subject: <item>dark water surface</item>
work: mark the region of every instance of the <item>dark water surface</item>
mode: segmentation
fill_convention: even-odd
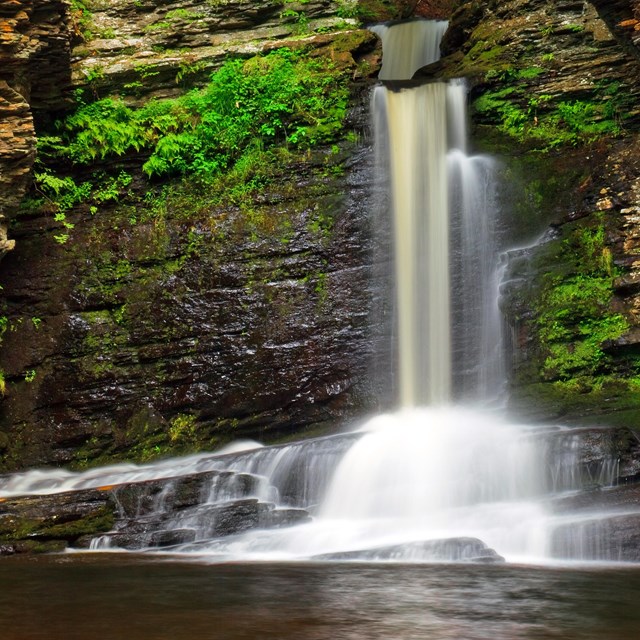
[[[0,639],[5,640],[204,640],[268,639],[297,640],[340,639],[559,639],[638,640],[640,636],[640,568],[539,568],[512,566],[326,564],[236,564],[210,565],[112,555],[73,555],[33,558],[9,558],[0,560]]]

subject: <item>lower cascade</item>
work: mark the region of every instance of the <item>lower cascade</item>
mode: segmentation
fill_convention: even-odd
[[[374,126],[381,166],[390,184],[390,206],[394,224],[398,411],[371,418],[354,432],[268,448],[249,442],[215,453],[172,459],[145,466],[121,465],[75,474],[62,471],[32,471],[0,478],[0,495],[6,503],[16,496],[84,491],[84,499],[108,503],[117,515],[112,529],[102,535],[77,539],[76,547],[94,550],[129,550],[197,556],[213,561],[270,560],[461,562],[640,561],[640,511],[633,487],[624,486],[617,458],[603,437],[594,449],[593,436],[579,430],[513,425],[498,410],[504,381],[497,290],[499,275],[493,213],[496,208],[493,182],[494,160],[467,153],[464,83],[455,81],[408,88],[376,87],[372,100]],[[441,38],[444,25],[422,22],[410,29],[411,37],[428,37],[430,52],[435,32]],[[432,53],[420,54],[399,66],[405,75],[432,61]],[[408,39],[390,37],[385,26],[385,58]],[[396,67],[391,62],[385,72],[388,78]]]
[[[503,562],[546,563],[556,561],[640,561],[638,538],[640,511],[633,486],[618,486],[621,470],[605,439],[595,451],[592,431],[512,425],[493,410],[442,407],[409,409],[375,417],[354,432],[272,447],[247,442],[235,449],[168,460],[144,466],[126,464],[78,473],[59,471],[31,471],[0,478],[3,509],[17,496],[36,494],[74,502],[104,501],[117,513],[113,529],[100,536],[79,538],[75,547],[103,551],[132,551],[197,557],[205,561],[290,561]]]

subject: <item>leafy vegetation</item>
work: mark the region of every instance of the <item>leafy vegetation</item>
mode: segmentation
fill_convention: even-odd
[[[628,329],[627,321],[622,315],[611,311],[612,281],[615,274],[610,252],[605,244],[605,234],[603,222],[593,227],[583,227],[576,230],[562,242],[558,258],[571,266],[568,274],[548,274],[543,280],[542,291],[536,305],[538,334],[544,354],[542,372],[544,379],[566,381],[578,375],[593,375],[602,373],[607,363],[607,357],[603,349],[603,344],[619,337]]]
[[[118,199],[126,190],[133,178],[125,171],[110,176],[104,171],[95,171],[86,181],[77,181],[61,172],[62,167],[93,165],[97,162],[116,160],[128,154],[142,154],[144,174],[153,179],[175,176],[193,176],[207,184],[231,173],[243,190],[256,187],[268,176],[278,150],[306,150],[319,143],[330,141],[340,136],[349,100],[347,78],[326,58],[311,58],[287,48],[247,60],[229,60],[215,73],[205,88],[191,91],[176,99],[151,101],[139,108],[128,107],[120,98],[108,98],[80,105],[74,113],[56,123],[53,131],[39,139],[35,194],[24,207],[48,206],[62,225],[62,231],[55,239],[65,242],[73,225],[66,218],[67,211],[81,203],[101,203]]]
[[[497,56],[501,59],[491,64],[484,74],[485,82],[494,87],[480,95],[473,103],[473,108],[482,122],[495,126],[497,130],[531,150],[547,151],[562,147],[586,145],[607,136],[618,136],[624,132],[625,121],[633,110],[632,99],[618,80],[601,80],[585,88],[578,99],[568,100],[561,94],[546,94],[540,90],[540,82],[547,73],[555,73],[554,53],[545,53],[529,59],[532,66],[518,68],[508,56],[500,56],[499,46],[485,51],[481,47],[489,47],[491,41],[480,41],[475,44],[484,56]]]
[[[479,113],[493,119],[501,132],[518,141],[530,144],[534,148],[548,150],[567,145],[576,145],[590,143],[605,135],[617,135],[621,133],[622,112],[618,107],[614,98],[601,102],[592,102],[581,100],[554,102],[550,95],[541,95],[525,98],[522,87],[509,87],[481,95],[474,103],[474,109]]]
[[[139,109],[132,109],[118,99],[108,98],[82,106],[58,126],[59,134],[46,140],[49,148],[57,158],[65,157],[75,164],[88,164],[96,160],[142,150],[151,152],[143,170],[150,176],[193,173],[212,175],[228,169],[246,154],[281,143],[299,147],[307,147],[330,139],[339,132],[346,113],[348,95],[346,86],[333,66],[325,60],[309,59],[289,50],[283,49],[263,57],[229,61],[215,74],[205,89],[192,91],[176,100],[152,101]]]

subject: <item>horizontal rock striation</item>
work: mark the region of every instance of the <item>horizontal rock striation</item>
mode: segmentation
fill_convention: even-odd
[[[68,4],[61,0],[14,0],[0,3],[0,257],[15,246],[15,240],[7,240],[7,229],[30,182],[30,173],[35,157],[36,140],[31,109],[58,109],[65,105],[64,92],[70,85],[70,57],[71,35],[68,22]]]
[[[374,309],[382,304],[371,287],[368,150],[364,149],[343,177],[326,178],[319,169],[279,190],[268,190],[250,215],[203,206],[201,214],[172,210],[166,220],[131,221],[114,211],[76,220],[75,246],[59,245],[39,232],[48,219],[33,219],[31,230],[23,225],[22,250],[4,261],[4,288],[14,325],[4,336],[2,365],[10,387],[2,405],[7,465],[79,462],[105,454],[146,458],[169,447],[213,448],[232,437],[272,438],[299,433],[308,425],[335,424],[386,397],[372,387],[369,369],[376,339],[369,322]],[[25,282],[23,273],[39,274]]]
[[[13,233],[23,248],[2,266],[9,330],[4,333],[1,362],[8,390],[2,405],[1,455],[7,468],[46,463],[85,463],[99,456],[148,458],[168,451],[210,447],[239,436],[279,438],[313,426],[326,427],[384,398],[367,381],[372,350],[368,323],[373,298],[368,211],[369,149],[346,164],[345,146],[339,150],[324,148],[313,158],[283,168],[283,190],[270,189],[248,208],[224,210],[186,199],[163,220],[152,220],[141,203],[138,211],[106,205],[94,218],[83,205],[67,213],[68,223],[76,225],[68,244],[58,244],[52,236],[65,231],[47,208],[23,217]],[[73,78],[56,78],[58,102],[44,88],[30,91],[39,126],[51,121],[66,100],[121,97],[138,106],[151,98],[173,97],[203,83],[227,57],[246,57],[282,46],[312,48],[310,55],[324,55],[353,75],[354,116],[347,126],[359,134],[366,128],[366,109],[360,95],[376,64],[376,36],[357,27],[367,17],[398,18],[409,10],[407,3],[360,3],[348,11],[342,3],[324,1],[301,3],[232,1],[214,2],[85,1],[59,19],[53,4],[45,24],[67,25],[66,51],[58,54],[59,67]],[[33,156],[34,133],[24,148],[21,178],[26,185]],[[134,173],[142,160],[134,153],[118,162],[118,168]],[[137,174],[131,190],[156,189]],[[27,99],[21,97],[26,126],[31,124]],[[23,194],[12,188],[13,206]],[[75,44],[70,66],[68,42]],[[23,148],[11,141],[14,154]],[[85,178],[78,168],[77,184]]]
[[[87,89],[101,97],[116,92],[126,96],[133,103],[151,97],[168,97],[183,93],[185,85],[201,84],[229,57],[249,57],[278,46],[278,41],[296,35],[311,34],[315,28],[336,26],[342,20],[337,17],[335,4],[329,0],[314,0],[305,4],[288,3],[278,0],[257,3],[250,0],[223,0],[219,2],[205,2],[189,0],[159,3],[150,1],[115,0],[107,3],[89,3],[89,37],[86,43],[74,49],[73,70],[74,86]]]

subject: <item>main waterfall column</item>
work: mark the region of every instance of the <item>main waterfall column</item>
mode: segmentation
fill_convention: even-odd
[[[389,134],[390,165],[395,227],[395,260],[397,295],[400,403],[402,407],[443,404],[451,399],[451,363],[448,194],[446,155],[447,151],[446,84],[435,83],[409,90],[393,91],[382,87],[376,90],[382,94]]]

